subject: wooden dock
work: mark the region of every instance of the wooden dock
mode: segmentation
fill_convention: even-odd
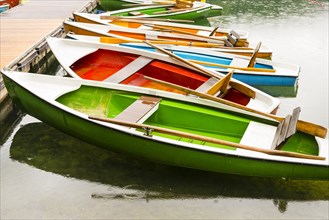
[[[0,14],[0,52],[1,56],[0,63],[0,69],[10,64],[32,47],[38,42],[42,41],[47,35],[60,27],[65,19],[72,17],[72,12],[77,11],[86,11],[91,10],[97,5],[98,0],[29,0],[22,4],[17,6],[5,12]],[[1,74],[0,75],[0,103],[4,100],[7,95],[7,92],[3,84]]]

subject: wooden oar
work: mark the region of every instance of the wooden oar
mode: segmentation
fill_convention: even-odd
[[[200,7],[190,8],[184,8],[172,9],[165,11],[160,11],[152,13],[155,15],[162,14],[168,14],[178,12],[186,11],[190,10],[194,10],[203,6],[198,6]]]
[[[261,46],[261,42],[259,42],[255,48],[254,52],[253,53],[249,62],[248,67],[254,67],[255,61],[258,53]]]
[[[216,26],[209,35],[210,36],[215,36],[216,33],[219,28],[219,26]]]
[[[119,120],[101,117],[89,116],[90,119],[95,120],[116,124],[129,127],[142,129],[147,130],[153,130],[153,131],[176,136],[207,142],[238,148],[253,151],[259,152],[271,155],[290,157],[319,160],[324,160],[327,158],[316,156],[297,153],[278,150],[272,150],[249,146],[233,142],[218,139],[189,133],[185,132],[178,131],[171,129],[162,128],[157,126],[147,125],[139,123],[135,123]]]
[[[144,78],[158,83],[178,90],[186,93],[198,96],[198,97],[210,100],[230,106],[235,107],[248,112],[254,113],[274,119],[281,122],[285,119],[285,118],[270,114],[269,114],[253,109],[247,107],[227,100],[220,98],[215,97],[211,95],[202,93],[177,85],[159,80],[150,77],[144,76]],[[325,138],[327,134],[327,128],[322,127],[322,126],[300,120],[298,120],[297,123],[297,130],[306,133],[323,138]]]
[[[219,79],[223,78],[219,76],[219,75],[208,70],[199,65],[193,63],[176,55],[161,48],[153,44],[148,42],[149,41],[143,41],[147,44],[168,55],[189,66],[194,68],[194,69],[198,70],[204,74]],[[254,93],[256,92],[246,86],[243,85],[236,82],[234,83],[230,82],[230,85],[242,93],[254,99],[256,94]]]
[[[127,4],[122,4],[122,6],[129,7],[145,6],[153,6],[164,5],[175,6],[175,3],[161,2],[157,2],[159,3],[143,3]]]
[[[186,41],[168,40],[149,40],[149,42],[156,44],[176,45],[185,46],[191,46],[200,47],[211,48],[215,47],[218,48],[219,44],[213,43],[207,43],[190,41]],[[102,37],[102,35],[100,38],[100,42],[105,43],[112,44],[131,43],[144,43],[143,40],[135,39],[128,40],[126,39],[111,37]]]
[[[214,66],[225,68],[236,69],[247,71],[262,72],[268,72],[273,73],[277,71],[274,69],[257,68],[251,67],[245,67],[231,66],[222,64],[206,62],[204,61],[192,60],[188,60],[194,63],[205,65]]]
[[[159,3],[157,2],[163,3],[172,4],[176,4],[176,1],[174,0],[166,0],[168,1],[164,0],[152,0],[153,3]]]
[[[205,93],[211,95],[215,95],[219,90],[223,94],[227,93],[227,92],[229,89],[229,84],[231,79],[233,75],[234,70],[231,71],[216,83],[208,89]]]
[[[246,39],[239,41],[240,39],[239,37],[235,39],[227,33],[225,34],[228,36],[223,36],[219,37],[208,35],[210,36],[201,35],[185,31],[179,30],[178,30],[175,28],[170,27],[162,25],[150,24],[148,25],[144,24],[145,26],[149,26],[162,31],[167,31],[174,32],[187,35],[191,35],[195,37],[196,37],[209,41],[209,40],[217,42],[223,42],[223,45],[236,48],[241,46],[245,44],[243,41],[246,41],[247,43]]]
[[[199,38],[209,40],[223,42],[228,38],[226,37],[218,37],[206,36],[202,35],[194,34],[190,32],[178,30],[174,28],[171,28],[167,26],[155,25],[143,24],[146,26],[152,27],[161,30],[165,30],[182,34],[194,36]]]
[[[101,14],[100,19],[107,20],[137,20],[144,21],[142,20],[149,21],[159,21],[172,22],[189,23],[193,23],[196,21],[192,20],[187,20],[175,19],[157,18],[141,17],[137,17],[135,16],[131,18],[127,17],[117,16],[112,16],[102,15]]]
[[[252,50],[252,48],[239,47],[235,48],[230,47],[222,46],[222,44],[215,43],[211,43],[196,41],[187,41],[180,40],[182,41],[172,40],[150,40],[148,41],[154,44],[167,44],[171,45],[190,46],[200,47],[211,48],[219,48],[233,50]],[[144,43],[143,40],[133,39],[128,39],[130,40],[113,37],[101,36],[100,41],[104,43],[114,44],[129,43]],[[263,70],[267,70],[269,69],[265,69]],[[256,68],[259,69],[261,68]]]

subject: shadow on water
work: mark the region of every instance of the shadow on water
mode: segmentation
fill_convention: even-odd
[[[148,199],[169,199],[210,198],[216,199],[221,197],[271,199],[281,212],[287,207],[288,201],[297,200],[329,200],[329,181],[311,181],[271,179],[218,174],[168,166],[141,160],[126,155],[114,153],[93,146],[65,134],[41,122],[27,124],[19,129],[15,135],[10,150],[10,157],[15,160],[32,166],[42,170],[62,175],[68,177],[110,185],[108,191],[93,194],[92,198],[107,198],[107,199],[140,197]]]
[[[20,122],[24,113],[13,103],[11,97],[10,99],[9,95],[1,102],[0,109],[0,146],[4,146],[3,145],[11,134],[15,128]],[[66,73],[55,58],[52,53],[49,53],[44,57],[35,65],[31,66],[30,73],[40,73],[44,74],[45,73],[49,75],[65,75]]]
[[[253,86],[256,88],[272,96],[277,97],[296,97],[297,95],[298,89],[298,85],[297,82],[295,86]]]
[[[196,20],[195,19],[193,23],[191,23],[189,24],[204,26],[209,26],[209,27],[211,26],[210,21],[206,18],[200,18]]]

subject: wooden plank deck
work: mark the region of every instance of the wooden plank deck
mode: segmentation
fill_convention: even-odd
[[[28,0],[28,1],[5,12],[0,14],[0,52],[1,56],[0,63],[0,68],[5,67],[19,56],[61,25],[64,20],[72,16],[72,12],[81,10],[91,2],[97,3],[97,0]],[[4,88],[1,75],[0,76],[0,104],[7,95]]]

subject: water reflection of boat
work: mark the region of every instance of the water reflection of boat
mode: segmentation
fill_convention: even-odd
[[[256,88],[274,97],[295,97],[297,96],[298,88],[298,80],[296,84],[297,85],[291,86],[253,86]]]
[[[262,178],[242,177],[231,175],[223,175],[163,165],[156,163],[148,162],[140,160],[121,154],[117,154],[85,143],[79,140],[65,134],[43,123],[30,123],[20,128],[15,135],[10,150],[10,157],[15,160],[28,164],[39,169],[69,177],[74,178],[107,184],[112,189],[118,188],[122,190],[129,188],[131,190],[135,188],[140,189],[139,193],[147,192],[147,199],[169,199],[202,198],[234,197],[243,198],[264,198],[273,199],[274,205],[281,204],[280,209],[284,210],[281,203],[293,200],[329,200],[329,181],[303,181]],[[115,194],[114,190],[109,190],[101,195],[102,198],[121,198],[119,194]]]
[[[21,119],[21,112],[12,102],[11,98],[8,96],[1,101],[0,110],[0,144],[1,146],[5,142]]]

